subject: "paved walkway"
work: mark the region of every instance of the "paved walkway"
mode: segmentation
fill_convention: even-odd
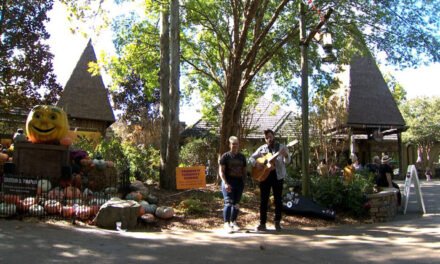
[[[440,205],[439,201],[440,181],[422,182],[422,190],[427,214],[420,215],[415,195],[411,193],[409,206],[406,215],[398,215],[393,222],[355,226],[350,225],[318,229],[288,229],[280,233],[270,232],[262,234],[250,233],[224,234],[219,230],[195,232],[176,232],[144,233],[110,231],[93,228],[61,227],[43,224],[0,220],[0,263],[210,263],[339,263],[439,263],[440,249]]]

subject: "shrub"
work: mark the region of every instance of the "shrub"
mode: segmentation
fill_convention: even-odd
[[[190,198],[188,199],[186,199],[180,202],[177,208],[177,209],[181,211],[185,214],[202,214],[206,212],[207,210],[205,206],[203,204],[200,199]]]
[[[374,182],[372,178],[368,173],[361,172],[354,175],[352,182],[344,184],[340,177],[321,177],[317,176],[312,178],[312,184],[311,186],[312,196],[315,201],[322,206],[345,211],[357,217],[362,216],[367,213],[364,205],[366,201],[366,194],[371,193],[373,189]]]
[[[336,177],[324,177],[316,176],[311,178],[311,193],[314,200],[319,204],[325,207],[336,209],[342,204],[344,197],[344,187],[343,183],[340,178]]]

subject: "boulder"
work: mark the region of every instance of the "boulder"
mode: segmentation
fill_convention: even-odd
[[[94,221],[98,227],[109,229],[116,229],[116,222],[122,222],[121,229],[127,229],[134,228],[137,224],[137,220],[140,208],[140,204],[138,202],[129,200],[124,200],[117,198],[112,198],[101,206],[94,220]]]

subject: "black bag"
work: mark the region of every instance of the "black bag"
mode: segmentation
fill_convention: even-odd
[[[290,192],[284,197],[283,202],[283,208],[284,212],[288,215],[295,215],[308,216],[320,218],[328,220],[334,220],[336,217],[335,211],[331,209],[327,209],[319,205],[310,199],[292,192]]]

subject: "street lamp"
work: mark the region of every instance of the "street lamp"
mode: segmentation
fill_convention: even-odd
[[[309,110],[308,103],[308,47],[310,42],[325,24],[334,10],[330,9],[314,29],[306,36],[305,13],[306,13],[305,4],[301,2],[299,5],[300,13],[300,39],[301,61],[301,98],[302,120],[302,160],[301,164],[302,176],[302,193],[305,197],[310,195],[309,157],[309,121],[308,114]],[[323,59],[324,62],[330,62],[336,59],[332,52],[332,39],[328,30],[323,30],[321,38],[322,44],[326,55]]]
[[[322,59],[323,62],[327,63],[334,62],[336,59],[335,55],[333,53],[333,45],[332,36],[328,29],[329,28],[324,25],[323,26],[320,33],[321,39],[321,43],[325,54],[323,58]]]

